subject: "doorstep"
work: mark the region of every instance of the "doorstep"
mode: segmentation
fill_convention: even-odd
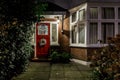
[[[40,58],[33,58],[29,61],[34,62],[50,62],[52,60],[50,58],[42,57]]]

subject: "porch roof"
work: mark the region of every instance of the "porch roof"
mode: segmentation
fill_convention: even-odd
[[[68,10],[77,6],[78,6],[83,3],[88,2],[120,2],[120,0],[40,0],[38,1],[50,2],[59,6],[63,8],[64,9]]]

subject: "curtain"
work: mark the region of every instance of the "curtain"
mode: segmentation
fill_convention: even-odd
[[[114,23],[103,23],[102,26],[102,41],[105,43],[107,43],[107,38],[110,37],[114,37]]]
[[[79,12],[79,21],[85,20],[85,9],[81,10]]]
[[[114,8],[102,8],[102,18],[105,19],[114,19],[115,17],[115,13]]]
[[[57,24],[52,24],[52,42],[57,42]]]
[[[78,37],[79,41],[78,39],[79,43],[84,43],[85,41],[85,25],[83,24],[79,24],[78,30],[79,36],[78,34],[79,38]]]
[[[120,20],[120,8],[118,8],[118,17]]]
[[[120,34],[120,22],[118,25],[118,34]]]
[[[96,23],[90,23],[89,32],[89,43],[92,44],[96,44],[98,39],[98,24]]]
[[[90,8],[90,19],[98,19],[98,8]]]
[[[76,42],[77,34],[77,25],[73,25],[75,26],[72,26],[72,43],[76,43],[77,41]]]

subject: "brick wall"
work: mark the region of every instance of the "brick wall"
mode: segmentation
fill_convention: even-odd
[[[74,56],[74,58],[82,60],[87,61],[87,49],[83,48],[71,47],[71,53],[73,58]]]
[[[69,36],[70,36],[69,32],[70,34],[69,29],[69,15],[66,15],[64,19],[63,30],[63,34],[62,31],[62,20],[59,24],[59,42],[61,49],[61,50],[69,52],[70,51],[69,44]]]

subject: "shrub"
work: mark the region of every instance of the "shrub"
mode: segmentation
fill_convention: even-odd
[[[50,56],[50,57],[53,63],[54,62],[60,62],[60,55],[57,51],[53,51],[51,55]]]
[[[30,55],[32,51],[32,47],[30,43],[32,34],[32,29],[33,29],[30,25],[37,20],[38,21],[40,21],[40,19],[36,17],[37,14],[40,18],[41,11],[42,13],[44,9],[45,10],[46,5],[44,6],[45,5],[41,3],[41,6],[37,1],[31,0],[1,0],[0,7],[0,80],[9,80],[14,76],[24,71],[28,62],[29,58]]]
[[[69,53],[65,52],[59,52],[55,50],[53,50],[50,56],[52,62],[55,63],[60,62],[64,63],[68,63],[70,61],[71,55]]]
[[[92,66],[94,67],[93,70],[93,80],[120,80],[120,37],[118,34],[116,38],[108,38],[108,46],[107,46],[95,51],[94,55],[92,57]]]
[[[8,80],[12,78],[13,76],[18,74],[24,71],[29,58],[31,51],[32,53],[32,48],[30,42],[31,39],[30,38],[32,32],[31,28],[32,30],[32,27],[28,27],[28,25],[24,26],[26,25],[22,26],[18,26],[14,25],[16,26],[11,26],[7,31],[6,29],[7,34],[5,36],[1,35],[0,38],[1,36],[0,40],[0,42],[1,40],[0,45],[2,45],[0,52],[0,80]]]
[[[61,55],[61,61],[64,63],[66,63],[70,61],[71,55],[69,53],[65,52],[64,51]]]

